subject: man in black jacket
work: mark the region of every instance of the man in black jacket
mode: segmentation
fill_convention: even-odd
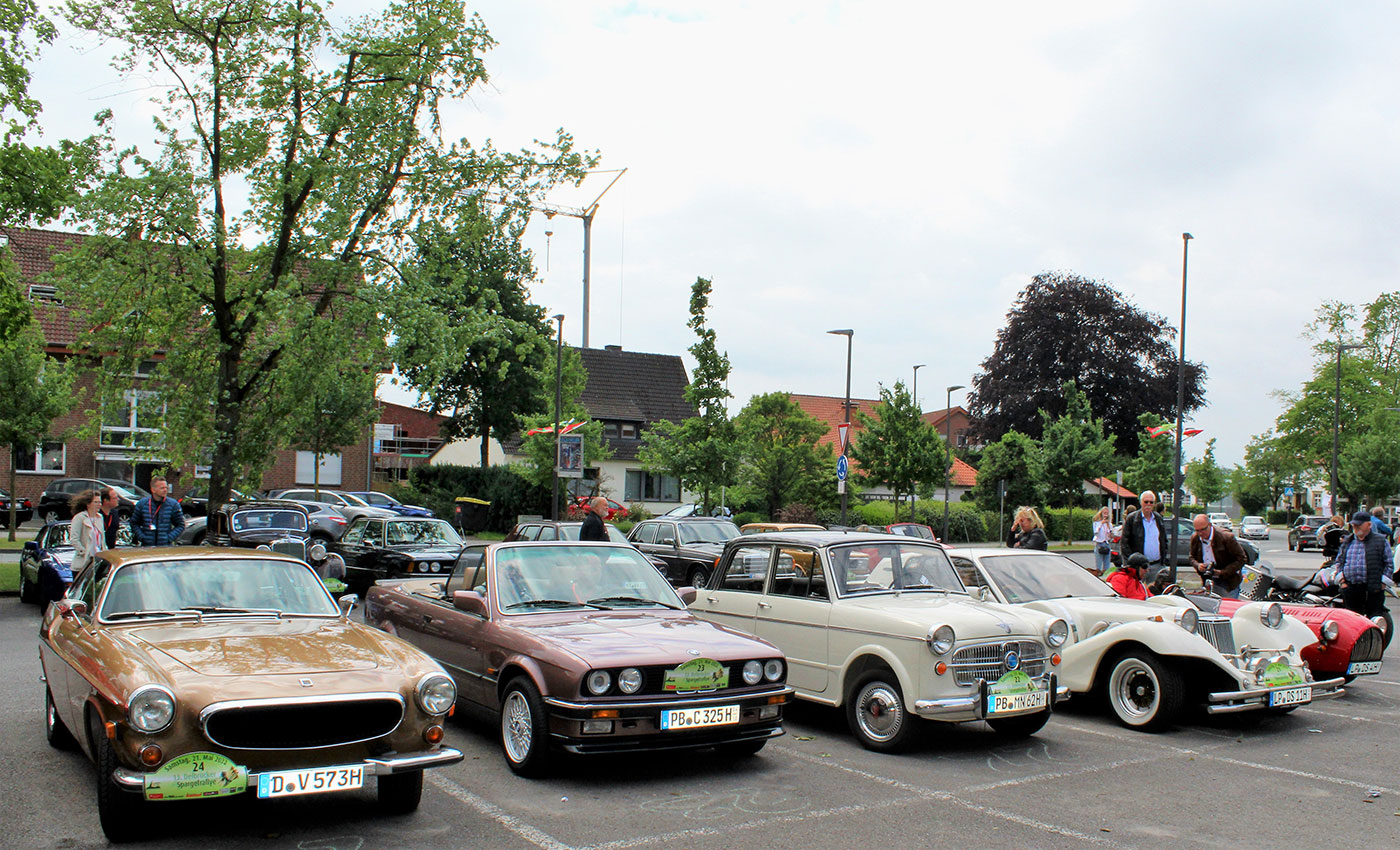
[[[589,501],[586,515],[582,523],[579,540],[584,541],[598,541],[605,542],[609,539],[603,519],[609,508],[606,497],[596,496]]]
[[[1125,518],[1121,535],[1120,554],[1124,564],[1133,553],[1142,554],[1147,561],[1149,582],[1154,580],[1164,562],[1170,543],[1164,521],[1156,509],[1156,494],[1152,491],[1143,491],[1140,496],[1141,510],[1130,514]]]

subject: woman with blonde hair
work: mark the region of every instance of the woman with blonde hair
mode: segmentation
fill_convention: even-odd
[[[1011,536],[1007,544],[1012,548],[1035,549],[1043,551],[1048,550],[1048,544],[1043,522],[1034,507],[1022,506],[1016,510],[1013,521]]]
[[[1111,525],[1111,511],[1106,505],[1098,511],[1093,520],[1093,539],[1095,558],[1095,566],[1098,574],[1102,576],[1111,570],[1111,549],[1110,545]]]

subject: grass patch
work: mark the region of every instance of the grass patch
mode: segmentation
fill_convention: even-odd
[[[17,593],[19,589],[19,563],[6,563],[0,565],[0,593]]]
[[[33,540],[33,534],[26,536],[22,535],[12,542],[0,536],[0,550],[6,550],[17,551],[22,550],[25,543],[29,540]]]
[[[1080,543],[1072,543],[1070,544],[1058,543],[1048,545],[1048,551],[1063,552],[1074,552],[1093,551],[1093,547]]]
[[[481,531],[469,535],[469,539],[492,542],[493,541],[503,541],[506,535],[503,533],[487,531]]]

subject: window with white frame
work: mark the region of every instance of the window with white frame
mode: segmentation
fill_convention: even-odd
[[[165,405],[153,391],[129,390],[123,394],[123,402],[104,405],[100,442],[102,446],[117,447],[160,447],[163,443],[161,425],[165,412]]]
[[[66,452],[64,442],[56,440],[49,440],[43,442],[32,452],[16,456],[15,471],[22,471],[53,474],[63,474],[66,469]]]
[[[630,501],[663,501],[668,502],[679,501],[680,488],[678,479],[674,477],[654,474],[646,470],[634,470],[630,469],[626,471],[625,492],[625,500]]]

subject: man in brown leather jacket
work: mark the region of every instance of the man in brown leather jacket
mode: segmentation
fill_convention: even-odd
[[[1230,532],[1214,527],[1203,513],[1193,517],[1194,533],[1190,541],[1189,556],[1192,565],[1204,581],[1211,580],[1216,593],[1226,598],[1238,598],[1246,556],[1242,546]]]

